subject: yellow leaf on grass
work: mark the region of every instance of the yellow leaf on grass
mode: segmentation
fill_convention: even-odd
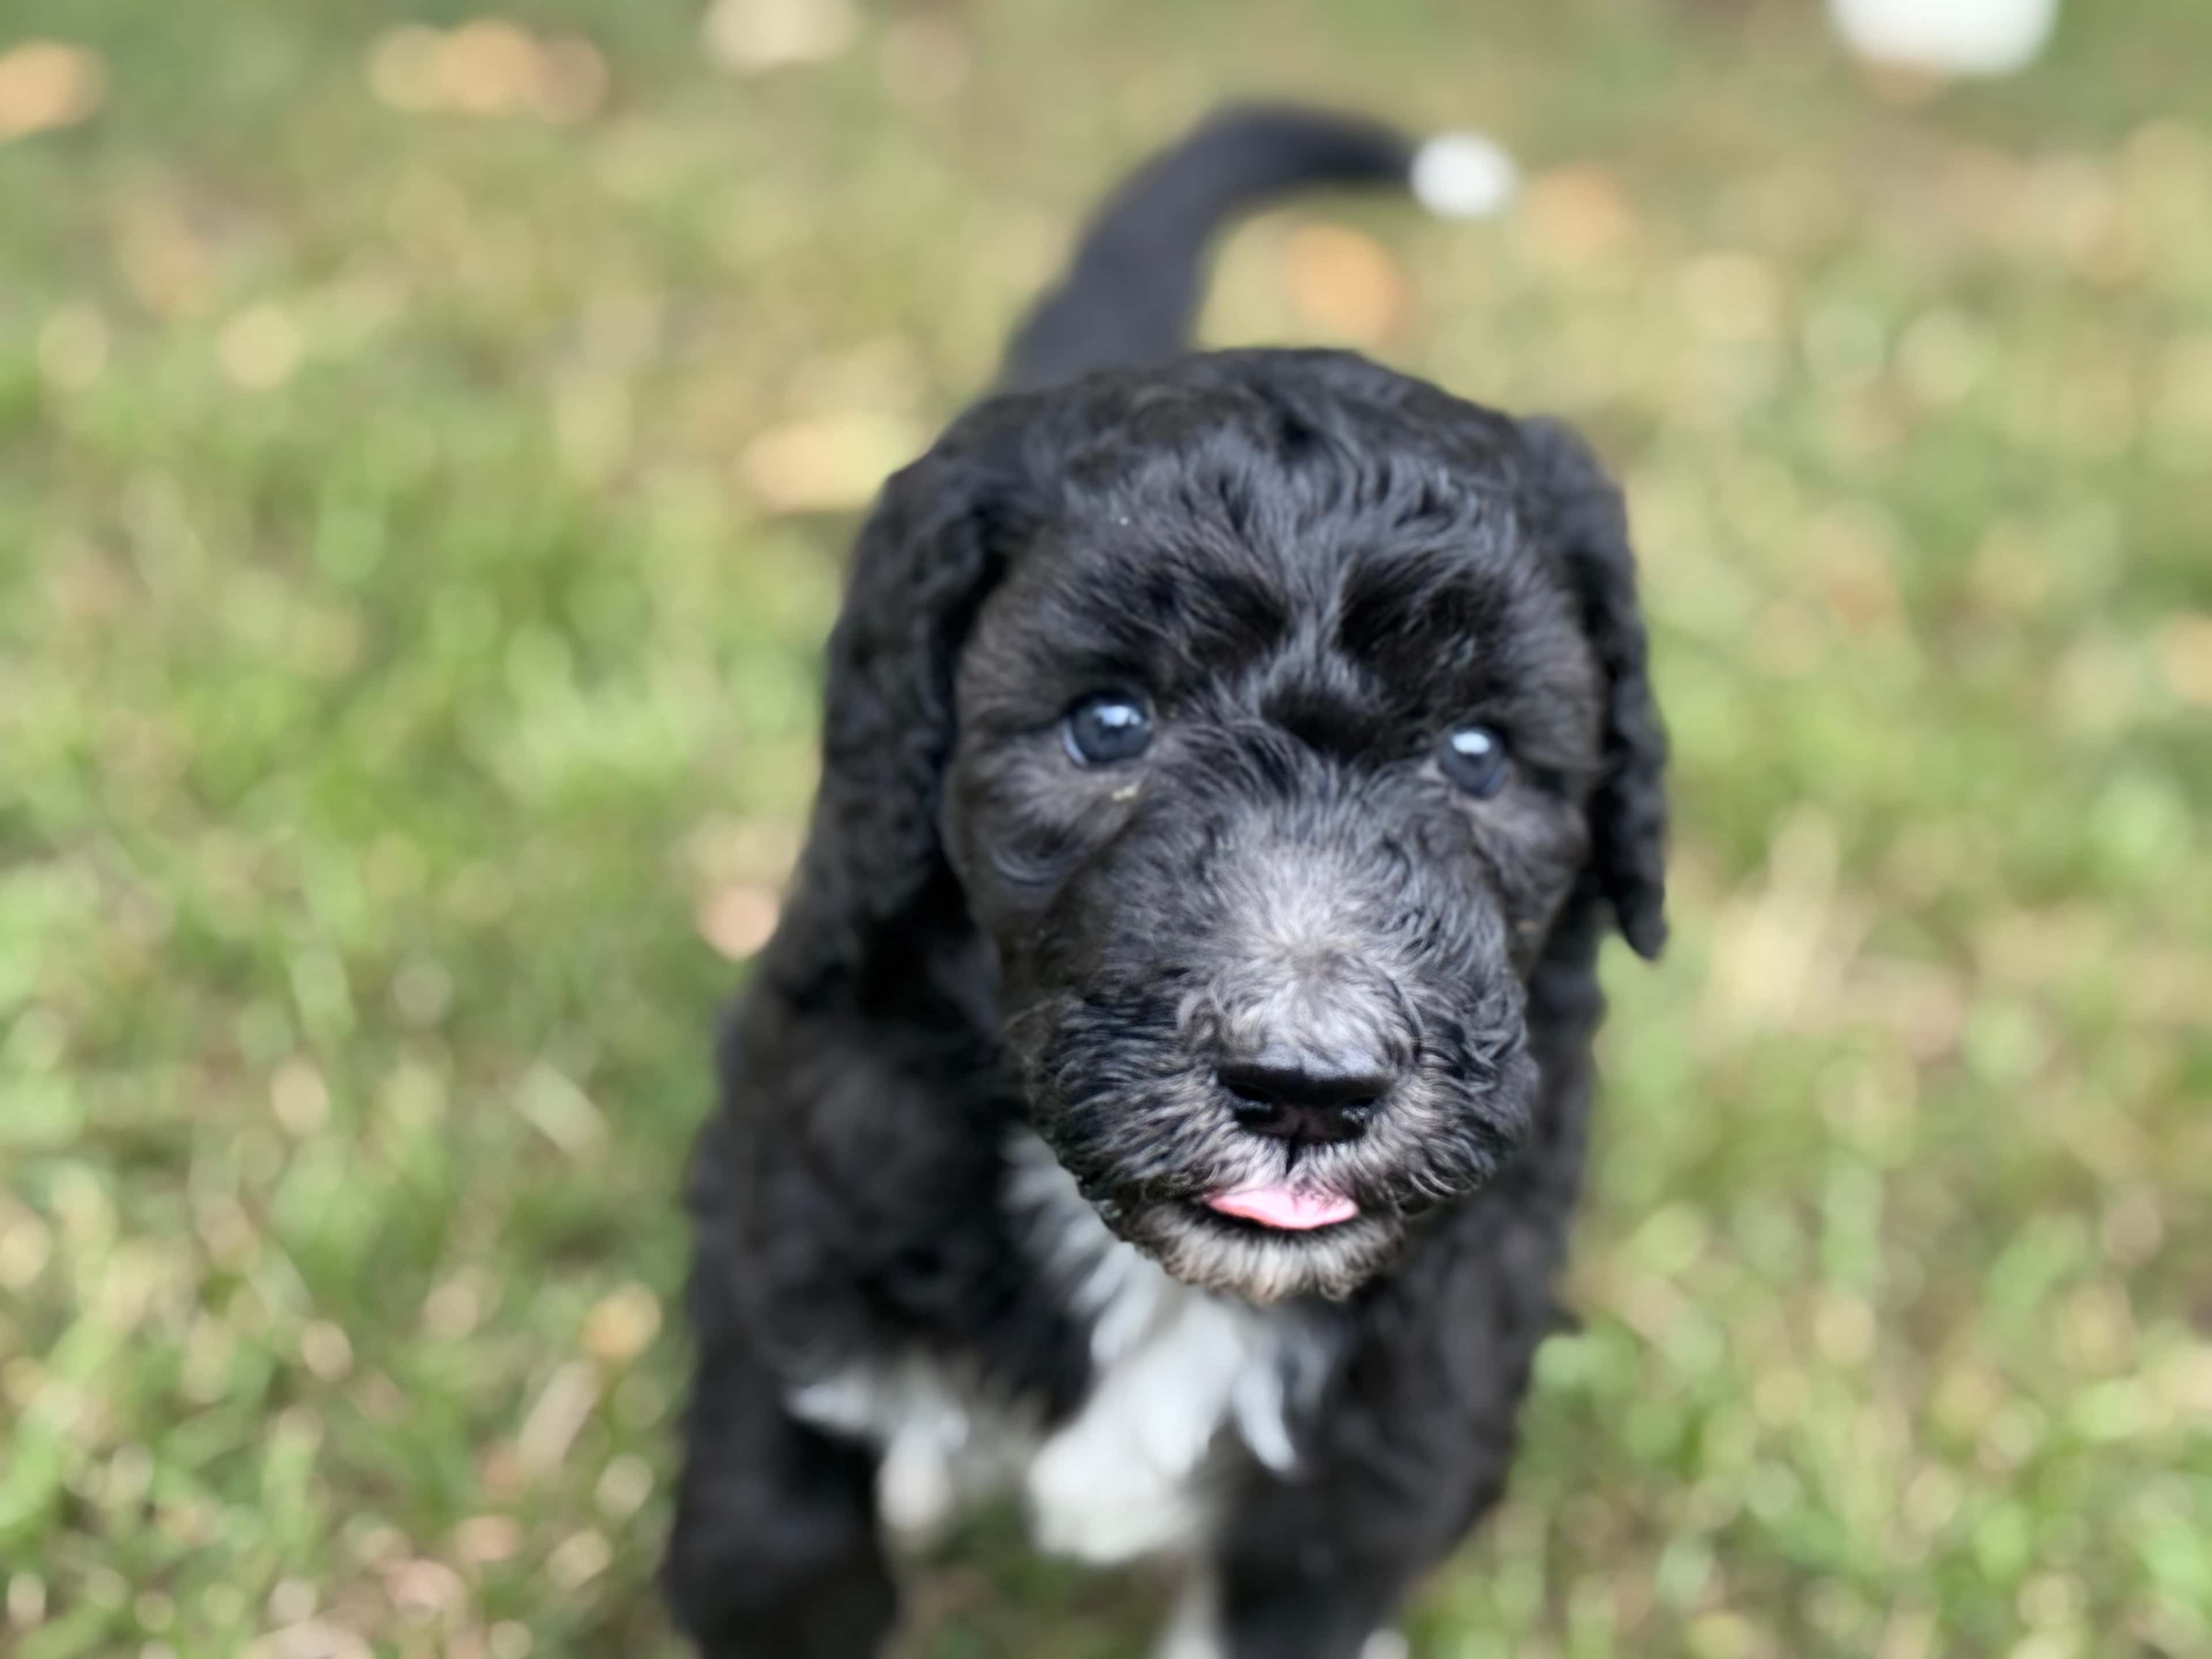
[[[589,1361],[577,1360],[562,1365],[551,1375],[526,1415],[516,1437],[516,1458],[522,1471],[530,1475],[542,1475],[559,1468],[599,1402],[598,1373]]]
[[[216,339],[217,359],[227,378],[241,388],[255,391],[274,390],[289,379],[298,366],[305,349],[300,329],[287,309],[276,304],[265,301],[247,308],[223,327]]]
[[[1598,166],[1584,164],[1557,168],[1537,177],[1529,185],[1523,217],[1527,234],[1538,254],[1547,263],[1565,267],[1587,264],[1620,252],[1632,239],[1637,227],[1633,213],[1613,179]]]
[[[441,106],[465,113],[490,115],[514,112],[532,105],[538,71],[538,48],[532,37],[516,25],[498,19],[481,19],[464,25],[446,36],[437,54],[436,76]]]
[[[700,933],[718,954],[731,961],[743,961],[760,951],[774,933],[781,912],[776,895],[769,889],[747,884],[724,886],[708,896],[698,908],[696,922]]]
[[[453,1533],[453,1553],[462,1560],[473,1565],[509,1560],[520,1553],[526,1541],[521,1525],[511,1516],[495,1514],[482,1514],[462,1521]]]
[[[1310,225],[1298,228],[1287,240],[1284,277],[1293,304],[1309,323],[1357,345],[1378,345],[1389,336],[1406,308],[1407,283],[1395,259],[1376,240],[1346,226]]]
[[[85,49],[52,40],[33,40],[0,54],[0,142],[75,125],[95,113],[104,102],[109,76],[103,59]]]
[[[554,122],[578,122],[595,113],[606,97],[610,77],[605,58],[590,41],[574,35],[541,39],[507,20],[483,17],[447,30],[420,25],[400,26],[382,34],[370,48],[366,69],[371,90],[387,106],[404,112],[502,116],[532,113]]]
[[[856,18],[848,0],[717,0],[703,18],[701,40],[708,58],[723,67],[743,73],[755,73],[789,64],[824,60],[838,56],[849,45],[856,31]]]
[[[583,1346],[594,1358],[611,1365],[625,1364],[642,1352],[658,1333],[662,1321],[659,1300],[648,1287],[634,1283],[613,1291],[599,1300],[587,1313],[582,1333]]]
[[[2157,647],[2160,669],[2170,686],[2183,701],[2199,707],[2212,707],[2212,614],[2185,613],[2169,618],[2158,630]]]
[[[910,422],[893,416],[857,412],[799,422],[765,432],[744,449],[738,460],[739,474],[750,490],[771,510],[788,513],[848,510],[866,503],[889,473],[912,459],[921,447],[921,434]]]

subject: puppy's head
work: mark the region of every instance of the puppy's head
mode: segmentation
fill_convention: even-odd
[[[1523,1019],[1528,981],[1563,910],[1601,898],[1646,955],[1662,941],[1662,739],[1650,702],[1619,500],[1580,444],[1559,428],[1511,422],[1355,359],[1327,353],[1235,353],[985,405],[891,485],[866,534],[833,653],[823,815],[811,880],[843,891],[854,928],[890,923],[950,878],[999,966],[996,1017],[1036,1126],[1109,1223],[1187,1281],[1264,1301],[1302,1291],[1344,1296],[1390,1262],[1419,1213],[1480,1188],[1528,1133],[1537,1079]]]

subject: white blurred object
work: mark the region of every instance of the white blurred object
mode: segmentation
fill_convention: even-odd
[[[1415,153],[1409,184],[1418,200],[1431,212],[1443,217],[1485,218],[1502,210],[1516,191],[1520,175],[1511,157],[1498,143],[1479,133],[1454,131],[1429,139]]]
[[[702,38],[708,58],[723,67],[741,73],[757,73],[792,64],[823,61],[838,56],[853,42],[858,18],[849,0],[716,0],[702,19]]]
[[[1837,29],[1856,53],[1871,60],[1943,75],[1999,76],[2014,72],[2032,62],[2047,42],[2056,21],[2058,0],[1828,0]]]

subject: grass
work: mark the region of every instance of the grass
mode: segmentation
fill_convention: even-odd
[[[392,25],[462,13],[368,0],[13,0],[0,44],[50,35],[100,54],[107,97],[89,120],[0,145],[0,1644],[11,1659],[386,1654],[478,1658],[673,1652],[650,1592],[680,1376],[678,1165],[707,1097],[707,1036],[787,868],[811,780],[817,657],[858,492],[982,382],[1007,322],[1114,169],[1226,92],[1290,88],[1506,135],[1535,176],[1506,225],[1450,228],[1376,203],[1309,203],[1255,222],[1225,251],[1208,326],[1215,339],[1352,339],[1477,398],[1582,421],[1629,480],[1678,760],[1675,947],[1659,971],[1611,962],[1610,1089],[1571,1289],[1587,1328],[1547,1346],[1511,1501],[1421,1598],[1416,1650],[1437,1659],[2212,1655],[2212,139],[2200,102],[2212,15],[2143,0],[2071,7],[2055,53],[2021,79],[1914,105],[1877,98],[1800,6],[1748,0],[1569,0],[1542,9],[1075,0],[870,12],[830,58],[745,77],[705,62],[688,2],[531,5],[521,21],[594,43],[562,119],[428,112]],[[1070,1575],[1010,1548],[1001,1518],[924,1576],[910,1651],[922,1659],[1139,1654],[1154,1587]],[[513,37],[477,34],[458,96],[514,98]]]

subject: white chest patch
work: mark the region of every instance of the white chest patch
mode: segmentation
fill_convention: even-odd
[[[1260,1309],[1182,1285],[1107,1228],[1043,1144],[1026,1132],[1012,1146],[1005,1201],[1038,1265],[1078,1316],[1091,1321],[1091,1390],[1076,1416],[1048,1435],[1023,1413],[996,1403],[942,1366],[916,1357],[849,1367],[794,1390],[787,1401],[796,1416],[879,1444],[878,1508],[887,1527],[900,1534],[927,1537],[965,1504],[1018,1481],[1039,1547],[1098,1565],[1194,1548],[1212,1522],[1208,1464],[1218,1435],[1230,1425],[1254,1455],[1273,1468],[1289,1470],[1297,1456],[1287,1427],[1287,1401],[1318,1380],[1322,1356],[1317,1341],[1289,1310]]]

